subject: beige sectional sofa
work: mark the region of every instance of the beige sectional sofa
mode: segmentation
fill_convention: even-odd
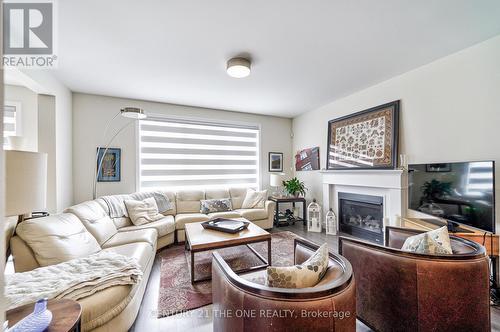
[[[127,216],[111,218],[107,203],[101,198],[83,203],[67,208],[63,213],[41,218],[27,220],[18,225],[16,233],[10,240],[10,248],[12,252],[16,272],[29,271],[41,266],[46,266],[89,255],[102,250],[114,252],[136,258],[143,272],[143,278],[139,284],[114,286],[98,292],[79,301],[82,306],[82,331],[127,331],[133,323],[138,312],[157,250],[175,242],[183,242],[185,238],[184,233],[184,225],[193,222],[205,221],[218,217],[245,217],[265,229],[273,228],[274,202],[268,200],[263,209],[241,209],[246,192],[246,188],[233,188],[226,190],[218,190],[167,192],[162,192],[169,198],[172,208],[164,213],[165,217],[157,221],[139,226],[133,225]],[[206,214],[200,213],[200,200],[214,198],[231,198],[233,211]]]

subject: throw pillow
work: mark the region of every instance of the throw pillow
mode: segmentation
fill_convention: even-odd
[[[453,254],[449,237],[448,231],[446,225],[438,229],[409,237],[406,239],[401,249],[405,251],[426,254]]]
[[[212,213],[217,212],[231,211],[232,209],[232,204],[230,199],[228,198],[224,198],[222,199],[217,199],[201,200],[201,208],[200,212],[204,214]]]
[[[267,285],[272,287],[287,288],[303,288],[315,286],[323,277],[328,269],[329,257],[327,244],[325,243],[307,260],[303,264],[287,267],[267,267]]]
[[[141,201],[131,200],[125,200],[124,202],[128,212],[128,214],[133,224],[137,226],[162,219],[164,216],[159,213],[155,198],[151,197]]]
[[[265,203],[267,199],[267,190],[260,191],[256,191],[252,189],[247,189],[246,195],[244,200],[242,204],[242,208],[245,209],[259,208],[263,208],[265,207]]]
[[[130,195],[130,198],[134,200],[139,200],[137,201],[143,200],[147,198],[154,197],[155,200],[158,207],[159,213],[163,214],[168,212],[168,211],[173,209],[173,206],[170,200],[167,196],[167,195],[161,192],[157,191],[153,192],[138,192]]]

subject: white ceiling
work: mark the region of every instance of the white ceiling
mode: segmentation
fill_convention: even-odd
[[[289,117],[294,116],[492,37],[500,33],[500,1],[496,0],[272,0],[165,0],[161,1],[87,0],[58,0],[58,43],[59,67],[56,75],[73,91]],[[251,76],[244,79],[233,79],[225,73],[225,60],[240,54],[250,54],[253,63]]]

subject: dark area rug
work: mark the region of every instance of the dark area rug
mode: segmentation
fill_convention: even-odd
[[[200,282],[192,285],[190,281],[190,272],[188,263],[191,255],[184,249],[184,245],[176,245],[160,252],[161,263],[160,282],[160,292],[158,302],[158,317],[164,317],[198,308],[212,303],[211,281]],[[293,242],[298,236],[291,232],[286,231],[272,234],[272,266],[285,266],[293,264]],[[233,270],[237,270],[263,264],[245,245],[217,250]],[[195,254],[195,277],[198,279],[211,274],[212,251],[210,251]],[[252,247],[264,257],[267,257],[267,242],[252,244]]]

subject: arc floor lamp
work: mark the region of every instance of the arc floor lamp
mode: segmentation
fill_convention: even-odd
[[[104,131],[103,140],[105,139],[110,126],[113,121],[120,115],[126,118],[132,119],[134,121],[129,121],[113,134],[105,146],[104,151],[101,157],[99,159],[100,150],[101,150],[100,146],[98,147],[95,160],[97,167],[95,171],[94,177],[93,188],[93,199],[96,199],[97,193],[97,181],[101,171],[103,160],[110,146],[116,137],[126,128],[137,120],[145,119],[147,116],[143,109],[134,107],[124,107],[112,118],[107,123]]]

